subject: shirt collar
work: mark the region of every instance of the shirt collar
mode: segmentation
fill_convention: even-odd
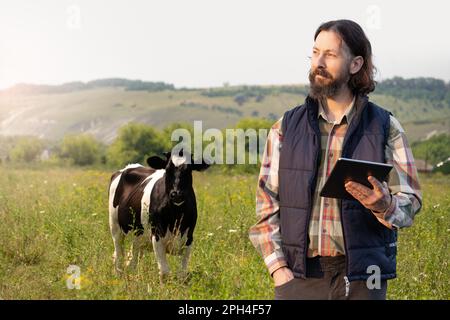
[[[348,106],[346,110],[341,119],[337,119],[339,120],[335,123],[338,124],[342,123],[343,119],[346,118],[348,124],[350,123],[354,116],[356,112],[356,107],[355,103],[356,99],[356,96],[354,96],[352,101]],[[319,110],[318,111],[318,119],[321,115],[325,121],[329,122],[325,112],[321,101],[319,99],[318,106]]]

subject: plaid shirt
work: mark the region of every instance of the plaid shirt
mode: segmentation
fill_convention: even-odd
[[[322,155],[318,175],[317,183],[313,198],[312,212],[309,227],[309,238],[308,257],[345,255],[345,251],[342,226],[340,219],[340,199],[319,197],[319,192],[341,154],[344,139],[349,123],[353,120],[357,106],[354,99],[347,109],[342,118],[334,122],[328,120],[323,108],[320,104],[318,114],[321,137]],[[280,150],[280,142],[282,141],[281,118],[272,127],[267,138],[266,146],[263,156],[256,194],[256,213],[259,220],[249,231],[250,240],[262,256],[270,274],[279,268],[287,265],[281,247],[281,236],[279,228],[279,216],[278,173]],[[420,210],[422,203],[422,196],[412,153],[407,141],[405,132],[396,118],[390,115],[390,129],[388,143],[385,152],[387,163],[393,164],[394,168],[390,173],[388,184],[390,191],[393,196],[390,206],[383,214],[377,214],[377,219],[388,228],[399,228],[411,226],[415,215]]]

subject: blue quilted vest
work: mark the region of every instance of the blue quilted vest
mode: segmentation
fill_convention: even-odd
[[[288,264],[295,277],[306,278],[306,264],[307,250],[309,243],[308,231],[311,214],[313,194],[316,186],[321,154],[321,137],[318,121],[318,102],[308,96],[304,104],[286,112],[283,118],[282,125],[283,139],[280,151],[279,176],[280,222],[280,230],[282,237],[282,249]],[[373,265],[380,267],[381,279],[396,278],[396,245],[397,233],[381,224],[372,213],[356,200],[342,200],[340,208],[346,254],[346,275],[349,281],[360,280],[365,280],[373,274],[367,268]],[[390,119],[389,112],[372,103],[365,96],[356,98],[356,112],[348,128],[343,144],[342,157],[379,162],[385,162],[385,147],[388,139]]]

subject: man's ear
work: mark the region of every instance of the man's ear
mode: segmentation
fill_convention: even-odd
[[[350,69],[349,71],[351,75],[355,74],[360,71],[364,63],[364,58],[360,56],[357,56],[353,58],[350,64]]]
[[[157,156],[152,156],[147,159],[147,164],[151,167],[158,170],[159,169],[163,169],[165,168],[167,164],[167,160],[164,160]]]

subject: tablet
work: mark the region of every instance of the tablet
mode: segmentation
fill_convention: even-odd
[[[393,167],[391,164],[382,163],[360,160],[344,158],[339,158],[327,179],[320,193],[322,197],[334,198],[354,200],[354,197],[345,190],[345,183],[348,181],[353,181],[364,185],[372,189],[372,186],[368,180],[368,176],[373,176],[381,182],[383,181],[387,181],[388,175]]]

